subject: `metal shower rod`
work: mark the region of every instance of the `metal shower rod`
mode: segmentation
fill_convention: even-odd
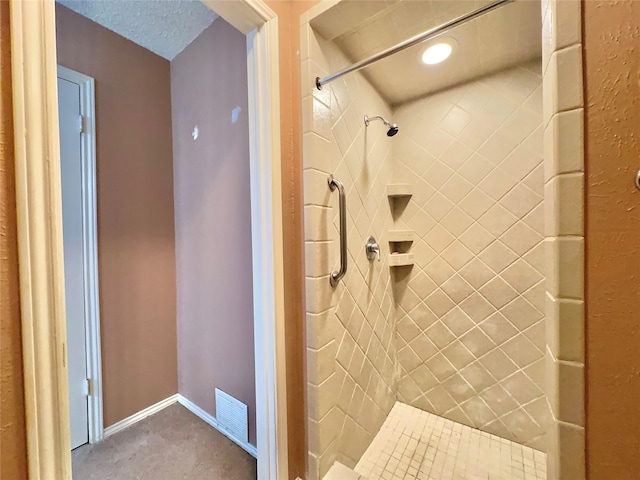
[[[448,22],[428,30],[394,46],[359,62],[345,69],[321,79],[320,77],[316,77],[316,86],[320,91],[324,85],[346,74],[360,70],[387,57],[435,37],[447,31],[470,21],[516,0],[497,0],[489,4],[476,10],[458,17]]]

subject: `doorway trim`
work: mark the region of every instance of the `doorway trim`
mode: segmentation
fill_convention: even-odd
[[[103,408],[99,292],[98,257],[97,209],[96,163],[95,83],[93,78],[65,67],[57,65],[57,77],[79,85],[80,91],[80,113],[82,117],[81,134],[81,149],[82,213],[83,257],[85,320],[86,366],[88,385],[87,397],[88,401],[88,435],[89,443],[93,444],[102,440],[104,436],[103,427]]]
[[[55,8],[53,0],[34,2],[11,0],[11,44],[20,281],[28,466],[30,480],[71,479],[64,286],[56,59]],[[276,14],[261,0],[203,0],[208,6],[247,37],[250,142],[252,234],[257,415],[258,476],[261,480],[288,479],[285,357],[284,344],[284,304],[280,157],[278,23]]]

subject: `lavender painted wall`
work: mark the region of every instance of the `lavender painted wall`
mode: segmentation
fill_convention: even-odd
[[[171,62],[171,78],[177,278],[178,356],[179,392],[209,413],[215,415],[214,387],[220,388],[249,406],[249,442],[255,445],[255,383],[253,325],[249,144],[246,51],[246,37],[219,18]],[[192,135],[197,125],[197,139]]]

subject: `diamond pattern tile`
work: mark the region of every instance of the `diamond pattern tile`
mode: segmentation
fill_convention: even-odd
[[[422,362],[414,351],[439,351],[415,321],[433,313],[425,307],[423,316],[417,308],[423,300],[409,289],[399,296],[393,296],[391,276],[385,248],[380,262],[369,262],[362,253],[366,238],[373,234],[381,246],[387,246],[387,233],[393,223],[385,192],[393,168],[392,143],[385,138],[366,135],[362,119],[365,113],[391,116],[391,111],[367,82],[359,74],[325,87],[321,95],[313,96],[313,116],[309,131],[331,143],[339,151],[334,164],[312,161],[316,173],[320,167],[325,175],[332,173],[344,184],[348,198],[348,219],[349,269],[347,275],[336,289],[330,288],[328,276],[307,279],[307,291],[313,291],[319,300],[313,306],[334,319],[334,335],[326,339],[328,347],[316,344],[308,353],[313,361],[309,361],[309,417],[315,430],[322,434],[310,441],[310,454],[315,457],[311,478],[321,478],[335,459],[352,468],[377,432],[396,400],[396,358],[402,358],[405,365],[417,368]],[[310,208],[320,208],[322,213],[313,218],[319,223],[306,231],[307,242],[331,241],[330,269],[336,267],[339,224],[336,193],[328,196],[305,197]],[[338,50],[326,43],[321,50],[330,64],[346,60]],[[421,296],[437,287],[425,273],[415,285]],[[416,226],[424,226],[431,220],[421,208],[414,210]],[[414,312],[417,319],[396,322],[396,311]],[[315,338],[313,330],[318,328],[317,323],[309,323],[310,335]],[[431,373],[423,371],[423,385]],[[429,192],[425,191],[424,202],[429,201]],[[424,156],[417,152],[416,163]],[[319,379],[316,386],[311,384],[311,379]],[[312,35],[314,43],[323,42]]]
[[[485,250],[480,253],[478,257],[495,272],[499,273],[518,259],[518,255],[510,249],[503,243],[499,239],[491,243]]]
[[[404,178],[416,178],[415,184],[429,187],[425,195],[418,194],[421,203],[408,202],[412,217],[407,223],[421,240],[415,247],[418,253],[424,241],[431,250],[425,262],[419,260],[405,286],[422,301],[420,309],[410,310],[401,320],[403,331],[423,332],[436,348],[413,348],[410,365],[399,355],[401,381],[419,374],[423,380],[428,370],[438,382],[413,382],[421,386],[406,397],[404,390],[399,390],[397,399],[443,416],[539,448],[545,409],[528,408],[543,398],[543,375],[528,374],[543,357],[544,264],[542,194],[541,113],[536,102],[541,78],[529,68],[512,69],[460,87],[460,93],[454,101],[447,91],[401,107],[395,113],[394,122],[409,126],[393,143],[400,168],[393,173]],[[413,312],[423,315],[426,307],[434,316],[426,328],[420,326]],[[440,116],[425,114],[430,107],[449,104],[448,110]],[[427,169],[420,163],[421,153],[429,164]],[[405,219],[401,212],[395,220],[400,223]]]

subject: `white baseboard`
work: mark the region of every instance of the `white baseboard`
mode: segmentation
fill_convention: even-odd
[[[175,394],[130,416],[104,429],[104,439],[130,426],[147,417],[160,411],[169,406],[178,402],[178,394]]]
[[[247,442],[243,442],[220,426],[214,416],[206,412],[201,408],[180,394],[175,394],[130,416],[104,429],[104,439],[156,413],[173,404],[178,403],[237,444],[255,458],[257,458],[257,448]]]
[[[242,448],[255,458],[257,458],[257,448],[247,442],[243,442],[220,426],[214,416],[206,412],[201,408],[180,394],[177,394],[177,402],[224,435]]]

